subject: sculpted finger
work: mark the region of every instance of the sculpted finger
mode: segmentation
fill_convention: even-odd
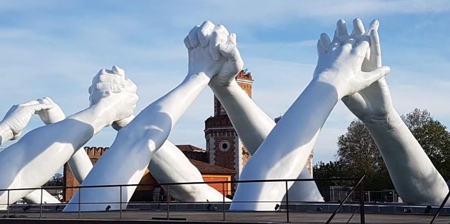
[[[231,44],[235,46],[237,46],[237,37],[235,33],[231,33],[229,36],[228,40],[229,44]]]
[[[340,43],[344,43],[348,38],[349,37],[347,29],[346,22],[344,20],[340,19],[341,20],[338,20],[336,28],[336,35],[339,40]]]
[[[200,26],[198,34],[198,38],[202,47],[204,47],[208,46],[209,41],[209,37],[211,34],[215,26],[212,22],[208,21],[206,21]]]
[[[184,39],[184,41],[185,47],[189,50],[193,48],[189,40],[189,35],[187,35]]]
[[[376,20],[373,20],[370,24],[368,29],[367,32],[368,33],[373,29],[374,29],[378,30],[379,26],[379,21],[375,19]]]
[[[121,68],[117,66],[113,66],[112,69],[112,73],[117,75],[122,76],[124,77],[125,75],[125,71]]]
[[[19,104],[19,106],[31,106],[41,104],[36,100],[31,100],[33,101],[24,102],[26,103]]]
[[[358,39],[365,33],[365,29],[362,20],[358,18],[357,18],[353,20],[353,30],[351,35]]]
[[[54,105],[50,104],[37,104],[39,105],[35,105],[31,106],[31,109],[34,110],[35,114],[36,113],[42,110],[46,110],[50,109],[54,107]]]
[[[321,56],[327,53],[326,52],[326,51],[322,45],[320,40],[318,40],[317,43],[317,52],[319,56]]]
[[[228,44],[219,44],[218,48],[221,55],[225,57],[226,58],[234,60],[241,60],[240,54],[236,46]]]
[[[198,36],[199,26],[194,26],[196,27],[192,28],[188,35],[189,40],[191,45],[193,48],[197,47],[199,43]]]
[[[211,55],[211,56],[214,60],[218,60],[220,57],[220,50],[218,46],[221,44],[226,44],[228,39],[228,35],[227,34],[220,31],[214,31],[211,36],[209,44],[209,51]]]
[[[390,73],[390,67],[386,66],[383,66],[381,67],[369,72],[363,72],[363,74],[361,74],[363,79],[362,80],[365,88],[366,87],[377,81],[385,76]]]
[[[359,41],[358,41],[356,45],[352,50],[355,54],[357,54],[359,58],[363,59],[368,51],[370,46],[369,41],[370,43],[370,37],[367,35],[363,35]]]
[[[331,43],[329,36],[325,33],[322,33],[320,36],[319,42],[321,46],[325,52],[329,50]]]
[[[370,59],[373,60],[373,61],[376,66],[377,67],[381,67],[382,63],[381,52],[381,48],[379,36],[377,29],[376,27],[376,29],[372,29],[370,33],[370,40],[371,44],[370,49]]]

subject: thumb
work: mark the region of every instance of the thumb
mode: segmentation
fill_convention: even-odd
[[[363,72],[363,76],[362,74],[363,79],[364,80],[362,80],[365,85],[368,86],[390,73],[390,67],[388,66],[383,66],[381,67],[369,72]]]

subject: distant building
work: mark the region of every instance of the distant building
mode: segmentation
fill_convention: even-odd
[[[244,146],[233,126],[226,112],[218,99],[214,96],[214,115],[205,120],[205,128],[206,150],[200,148],[192,145],[176,145],[189,159],[192,164],[199,169],[205,181],[223,181],[238,180],[240,174],[243,168],[251,156],[248,151]],[[164,196],[164,192],[147,169],[131,200],[134,201],[148,201],[161,200]],[[64,167],[64,184],[66,187],[63,194],[63,201],[69,201],[71,197],[75,194],[77,188],[69,188],[79,186],[79,185],[67,163]],[[252,88],[253,80],[250,72],[241,71],[236,78],[239,86],[252,98]],[[108,149],[108,147],[84,147],[93,165]],[[209,185],[226,195],[233,195],[236,186],[229,184],[219,184],[211,183]],[[312,152],[307,164],[312,174]],[[115,175],[113,174],[104,174],[107,175]]]

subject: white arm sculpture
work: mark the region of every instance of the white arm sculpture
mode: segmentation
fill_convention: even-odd
[[[174,125],[214,75],[222,73],[236,73],[241,70],[243,65],[237,56],[239,53],[227,30],[221,25],[216,26],[210,22],[206,22],[199,26],[194,27],[185,39],[185,43],[189,54],[189,69],[188,74],[182,83],[167,94],[148,106],[132,120],[129,124],[119,131],[114,142],[106,154],[101,157],[82,184],[82,186],[123,184],[138,184],[155,151],[163,145]],[[112,210],[120,208],[117,202],[122,201],[122,208],[126,206],[136,187],[124,187],[121,193],[118,186],[107,190],[98,188],[87,188],[77,192],[63,211],[77,211],[78,207],[77,202],[86,203],[81,205],[81,210],[86,211],[104,210],[109,202]],[[109,172],[115,175],[104,175]]]
[[[15,105],[7,112],[4,118],[0,123],[0,146],[8,140],[12,140],[18,138],[21,134],[23,130],[29,122],[33,114],[43,111],[52,109],[52,105],[42,103],[38,101],[34,100],[26,103]],[[49,203],[60,203],[60,201],[44,190],[43,190],[41,194],[41,190],[36,190],[25,196],[24,195],[24,199],[28,204]]]
[[[230,119],[240,138],[243,142],[250,154],[253,155],[264,140],[269,134],[275,125],[275,122],[255,104],[253,100],[245,93],[235,80],[235,75],[229,77],[215,76],[209,84],[215,95],[223,105]],[[314,181],[299,181],[294,183],[292,187],[289,190],[288,196],[290,201],[303,201],[314,202],[323,201],[323,198],[318,189]],[[297,178],[302,179],[311,179],[312,177],[305,165]],[[275,148],[271,150],[276,150]]]
[[[393,106],[389,89],[385,79],[382,78],[366,88],[350,96],[344,97],[342,100],[349,109],[365,124],[378,147],[381,153],[395,188],[405,203],[419,205],[440,205],[445,197],[449,190],[447,185],[444,179],[436,169],[422,148],[403,121]],[[378,21],[374,21],[369,29],[373,34],[371,40],[371,49],[370,57],[365,60],[362,67],[363,71],[369,71],[381,66],[381,49],[377,30],[379,25]],[[355,21],[359,25],[363,33],[364,28],[361,21]],[[343,36],[349,35],[343,32]]]
[[[83,181],[92,168],[93,166],[87,154],[84,149],[78,149],[71,157],[68,162],[70,168],[73,173],[76,180],[80,183]],[[42,110],[37,112],[43,122],[47,125],[55,123],[64,120],[66,117],[64,113],[60,107],[51,99],[47,97],[42,98],[44,99],[39,99],[38,101],[43,104],[52,105],[52,108],[46,110]]]
[[[324,51],[318,46],[319,58],[312,80],[303,92],[288,110],[283,117],[264,141],[243,169],[240,178],[242,180],[287,179],[296,179],[303,168],[319,134],[321,128],[337,102],[343,97],[354,93],[365,88],[388,73],[389,67],[379,68],[370,72],[361,72],[361,66],[365,55],[369,47],[369,36],[365,36],[358,41],[350,38],[344,42],[340,41],[336,34],[329,51]],[[265,210],[272,211],[283,198],[285,191],[285,181],[276,183],[248,183],[239,185],[231,205],[231,210]],[[338,24],[338,29],[346,29],[344,22],[340,20]],[[328,38],[327,34],[322,34],[321,39]],[[293,183],[288,183],[289,188]]]
[[[5,149],[0,155],[0,172],[3,176],[0,180],[0,189],[10,189],[36,187],[42,186],[74,153],[79,148],[103,128],[110,125],[113,121],[122,119],[131,115],[137,101],[136,88],[132,81],[126,80],[119,68],[113,66],[113,71],[102,70],[98,75],[100,76],[109,73],[110,80],[105,80],[101,83],[94,79],[93,87],[91,89],[91,98],[97,99],[95,104],[86,109],[67,118],[60,122],[35,129],[29,132],[16,143]],[[11,191],[8,201],[13,202],[31,192],[23,189],[23,191]],[[1,192],[0,197],[0,204],[4,205],[7,204],[7,192]],[[106,86],[110,87],[106,91],[100,92],[95,90],[99,87],[103,88]],[[7,206],[2,206],[3,210]]]

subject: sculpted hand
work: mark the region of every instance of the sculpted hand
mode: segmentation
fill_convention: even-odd
[[[89,98],[91,106],[98,106],[106,108],[105,115],[111,116],[107,122],[110,124],[115,121],[121,120],[133,115],[133,113],[138,97],[136,93],[137,89],[136,85],[130,80],[126,78],[124,70],[114,65],[111,70],[102,69],[93,79],[91,87],[89,89],[90,96]]]
[[[216,75],[220,75],[225,77],[229,77],[237,74],[243,67],[243,63],[236,45],[236,34],[229,34],[228,30],[223,25],[215,25],[209,21],[205,21],[201,26],[197,26],[192,29],[184,41],[185,45],[188,50],[189,58],[189,69],[188,76],[204,73],[211,78]]]
[[[39,103],[38,101],[34,100],[23,104],[15,105],[7,112],[4,118],[0,123],[3,129],[12,132],[12,139],[19,137],[22,131],[26,126],[29,122],[33,114],[37,113],[38,111],[52,109],[53,105]]]
[[[366,53],[368,53],[369,47],[370,36],[361,31],[359,26],[355,26],[354,31],[349,37],[345,21],[339,20],[337,24],[337,28],[332,42],[330,42],[328,35],[322,34],[317,46],[319,57],[317,66],[314,73],[314,79],[321,82],[327,83],[335,87],[339,98],[353,94],[367,87],[374,82],[385,76],[390,71],[389,67],[385,66],[368,71],[363,71],[362,68]]]
[[[48,125],[49,124],[55,123],[65,119],[65,115],[61,108],[52,99],[48,97],[45,97],[37,100],[39,103],[47,105],[51,105],[52,107],[48,109],[37,111],[37,113],[43,122]]]
[[[360,119],[360,120],[365,121],[372,119],[382,119],[387,118],[390,112],[391,114],[394,110],[389,89],[384,77],[383,77],[366,88],[352,95],[344,97],[342,100],[352,113]],[[370,34],[370,53],[366,55],[362,67],[362,71],[370,71],[375,69],[381,67],[381,50],[378,32],[379,22],[375,19],[371,24],[367,32]],[[360,33],[364,33],[364,27],[360,19],[354,20],[354,34],[356,29]]]

